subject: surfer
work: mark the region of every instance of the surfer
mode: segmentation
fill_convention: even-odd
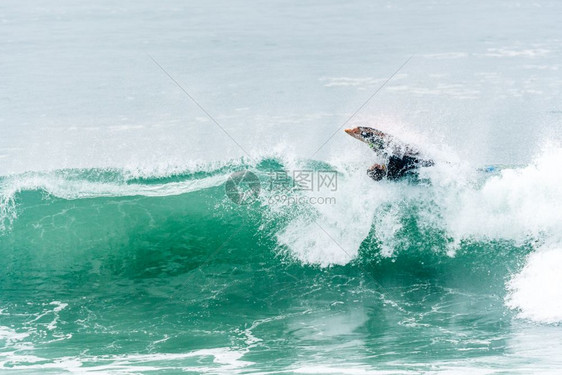
[[[392,136],[375,129],[367,127],[357,127],[352,129],[346,129],[345,132],[355,138],[369,145],[377,154],[385,159],[385,164],[375,164],[367,170],[367,175],[376,181],[386,178],[390,180],[395,180],[408,175],[416,175],[416,170],[420,167],[427,167],[435,164],[432,160],[423,158],[419,151],[413,147],[403,143]]]

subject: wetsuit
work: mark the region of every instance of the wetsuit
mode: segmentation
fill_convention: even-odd
[[[405,156],[401,157],[395,156],[390,156],[388,163],[386,167],[387,172],[386,177],[393,180],[403,177],[408,174],[413,174],[416,169],[420,167],[426,167],[431,166],[435,163],[430,160],[423,160],[410,156]]]
[[[420,167],[428,167],[434,165],[434,161],[420,159],[413,156],[407,156],[405,155],[401,157],[393,155],[388,158],[388,162],[385,167],[376,165],[368,170],[367,173],[371,178],[377,181],[381,180],[382,178],[386,178],[390,180],[396,180],[408,175],[416,175],[416,170]]]

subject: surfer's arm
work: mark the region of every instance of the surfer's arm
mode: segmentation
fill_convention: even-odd
[[[379,181],[384,178],[387,174],[386,167],[383,165],[377,164],[373,164],[367,171],[367,175],[371,178],[376,181]]]

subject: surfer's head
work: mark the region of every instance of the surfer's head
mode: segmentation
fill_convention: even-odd
[[[345,129],[345,132],[355,138],[370,145],[370,146],[376,150],[382,149],[384,145],[383,138],[384,134],[381,132],[375,129],[367,127],[358,127],[350,129]]]
[[[355,127],[357,128],[345,129],[346,133],[357,139],[361,141],[366,142],[371,139],[375,136],[374,129],[366,127]]]

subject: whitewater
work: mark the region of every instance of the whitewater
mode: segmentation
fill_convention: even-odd
[[[381,1],[326,2],[162,1],[74,3],[34,1],[0,4],[0,373],[169,374],[361,374],[558,373],[562,367],[562,170],[560,45],[557,2],[469,4],[461,1],[408,3]],[[365,172],[379,158],[367,147],[343,133],[344,127],[372,126],[418,148],[436,162],[411,179],[374,182]],[[250,183],[232,183],[242,176],[252,177]]]

